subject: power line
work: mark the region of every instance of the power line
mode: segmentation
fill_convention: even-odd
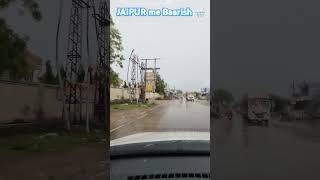
[[[85,79],[85,72],[84,67],[82,64],[82,47],[83,25],[82,23],[83,19],[83,9],[87,9],[86,16],[86,41],[87,59],[88,73],[91,73],[91,66],[89,67],[91,55],[90,56],[89,29],[89,20],[90,10],[93,11],[92,16],[94,20],[98,47],[97,60],[97,65],[95,79],[95,86],[94,105],[94,114],[98,114],[100,122],[106,122],[109,111],[106,105],[109,100],[109,74],[110,58],[109,49],[110,45],[108,40],[110,36],[110,16],[108,8],[109,8],[107,1],[100,1],[99,7],[99,11],[97,14],[95,7],[94,0],[72,0],[72,5],[69,20],[69,26],[67,52],[66,67],[62,78],[61,70],[65,69],[60,68],[58,60],[58,51],[59,47],[58,43],[62,13],[62,0],[60,0],[59,18],[58,21],[56,39],[56,62],[58,69],[59,82],[61,90],[63,90],[62,96],[63,104],[63,118],[65,118],[67,122],[67,126],[69,131],[71,130],[71,124],[80,124],[82,121],[82,116],[83,90],[88,91],[89,84],[91,83],[91,76],[89,81],[87,74],[87,82]],[[88,124],[88,107],[89,97],[87,92],[85,100],[86,104],[86,118],[87,130],[89,133]]]

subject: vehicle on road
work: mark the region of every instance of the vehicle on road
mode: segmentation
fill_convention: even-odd
[[[210,179],[210,132],[145,132],[127,136],[122,138],[117,139],[110,141],[110,156],[111,162],[110,175],[112,180],[157,179],[170,179],[174,180],[183,179]]]
[[[191,94],[187,94],[186,96],[186,100],[189,101],[194,101],[195,99],[193,95]]]
[[[271,117],[271,113],[272,101],[269,97],[268,95],[257,95],[253,96],[248,96],[247,113],[247,115],[248,121],[267,122],[269,121]]]

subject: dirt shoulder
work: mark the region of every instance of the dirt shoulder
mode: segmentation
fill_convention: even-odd
[[[45,137],[36,135],[25,135],[25,140],[21,142],[23,134],[15,137],[0,138],[1,143],[0,150],[0,167],[1,171],[0,176],[0,180],[18,179],[31,180],[71,180],[75,179],[80,180],[86,180],[90,179],[95,180],[105,179],[107,178],[106,143],[99,140],[93,140],[91,136],[86,139],[78,136],[74,137],[56,136]],[[40,136],[41,140],[38,139]]]
[[[0,168],[2,173],[0,175],[0,179],[6,180],[13,179],[36,180],[53,180],[57,179],[62,180],[84,180],[93,179],[99,180],[106,179],[107,175],[106,158],[106,154],[105,145],[99,145],[92,147],[82,147],[75,149],[71,151],[60,153],[53,153],[41,154],[29,152],[22,151],[1,151],[0,156],[1,161]]]

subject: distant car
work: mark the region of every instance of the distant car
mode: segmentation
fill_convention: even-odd
[[[188,95],[186,98],[187,101],[194,101],[194,99],[195,99],[193,95]]]

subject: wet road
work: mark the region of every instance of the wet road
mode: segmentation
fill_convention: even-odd
[[[214,144],[215,148],[214,167],[215,171],[212,173],[216,180],[238,180],[242,179],[251,180],[281,180],[288,179],[293,180],[310,179],[320,179],[320,120],[317,122],[286,122],[280,121],[274,117],[268,125],[254,124],[249,124],[240,117],[236,115],[233,120],[219,119],[213,120],[215,142]]]
[[[200,101],[192,102],[177,100],[167,101],[167,102],[148,110],[134,113],[124,113],[120,115],[118,119],[112,119],[111,115],[111,140],[133,134],[141,132],[149,132],[172,131],[210,131],[210,108],[208,103]]]

